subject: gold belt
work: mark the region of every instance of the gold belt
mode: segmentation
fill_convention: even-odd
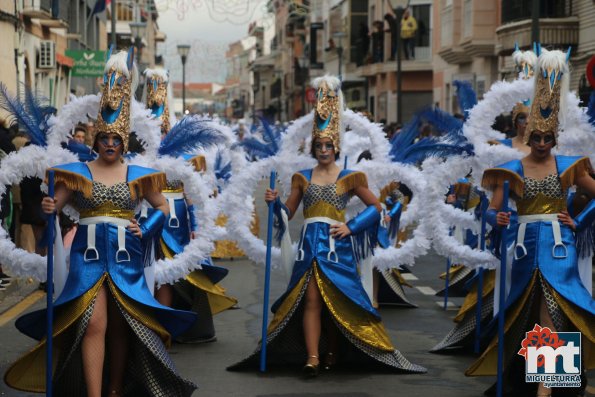
[[[134,217],[134,210],[124,210],[112,209],[108,210],[100,209],[92,209],[90,210],[84,210],[80,211],[80,218],[98,217],[102,216],[119,218],[128,220]]]

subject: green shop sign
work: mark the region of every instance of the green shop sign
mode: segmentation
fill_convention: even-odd
[[[100,77],[104,74],[105,60],[105,51],[68,50],[67,49],[65,55],[75,60],[74,61],[74,66],[72,72],[72,76],[77,77]]]

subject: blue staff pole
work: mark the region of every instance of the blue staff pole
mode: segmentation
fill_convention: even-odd
[[[344,163],[344,169],[347,169],[348,160],[348,156],[345,156]]]
[[[268,205],[268,218],[267,241],[267,246],[265,266],[265,285],[264,289],[263,314],[260,361],[260,372],[266,372],[266,359],[267,337],[268,313],[270,286],[271,257],[272,249],[273,223],[273,210],[274,202],[270,202]],[[270,176],[270,189],[274,191],[275,187],[276,172],[273,169]]]
[[[443,307],[445,311],[447,309],[448,299],[448,294],[450,278],[450,274],[449,274],[451,266],[451,261],[450,257],[448,257],[446,263],[445,283],[444,294],[444,303]],[[448,195],[450,195],[454,193],[454,186],[451,185]],[[452,227],[449,231],[449,236],[453,236],[453,230]],[[454,205],[456,208],[456,201]]]
[[[53,269],[54,264],[53,260],[54,228],[55,228],[55,213],[53,213],[49,216],[47,227],[48,243],[47,250],[47,277],[46,281],[47,293],[47,310],[46,333],[46,396],[49,397],[53,396],[52,384],[53,356],[52,358],[53,348]],[[53,199],[54,197],[54,171],[50,170],[48,174],[48,196]]]
[[[474,352],[478,354],[480,350],[481,328],[481,319],[482,308],[484,268],[480,267],[478,270],[477,289],[476,323]],[[488,203],[486,198],[482,195],[480,203],[481,207],[481,219],[480,250],[485,251],[486,218]]]
[[[504,332],[505,310],[506,277],[507,255],[506,245],[507,241],[507,226],[501,229],[501,242],[500,255],[501,259],[500,268],[499,299],[498,326],[498,357],[497,380],[497,397],[502,397],[503,393],[503,381],[504,349]],[[509,190],[509,181],[505,181],[503,188],[503,199],[501,211],[506,212],[508,211]]]

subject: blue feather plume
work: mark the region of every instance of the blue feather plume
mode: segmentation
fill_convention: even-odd
[[[466,120],[468,118],[469,112],[477,103],[477,96],[471,85],[471,83],[467,81],[463,81],[455,80],[453,83],[457,89],[457,93],[458,103],[461,110],[464,114]]]
[[[215,168],[215,175],[218,180],[222,180],[226,182],[230,179],[232,175],[231,171],[232,169],[232,165],[230,161],[223,165],[223,160],[220,152],[217,152],[214,168]]]
[[[23,85],[23,92],[25,100],[25,108],[28,113],[40,127],[41,130],[45,132],[49,131],[48,121],[50,117],[57,112],[57,109],[49,105],[49,100],[46,98],[33,93],[31,89]]]
[[[187,116],[180,120],[169,132],[162,141],[157,153],[161,156],[169,155],[167,156],[178,157],[184,154],[195,151],[197,149],[206,148],[223,142],[224,136],[215,128],[208,125],[208,121],[199,119],[192,116]]]
[[[427,107],[418,112],[419,115],[424,122],[430,124],[433,128],[436,131],[441,135],[447,135],[449,140],[456,142],[462,142],[467,141],[462,132],[463,121],[455,117],[449,113],[441,109],[432,107]]]
[[[46,134],[47,130],[42,129],[43,125],[47,128],[47,123],[40,125],[36,119],[36,118],[29,114],[24,104],[9,93],[6,86],[2,83],[0,83],[0,107],[14,117],[21,128],[25,130],[30,139],[32,144],[43,147],[47,146],[47,139]]]
[[[254,136],[246,138],[239,143],[250,156],[254,158],[261,159],[267,158],[276,155],[281,148],[282,130],[278,128],[273,129],[265,119],[260,118],[262,128],[258,128],[255,132],[260,131],[263,138],[261,140]]]
[[[587,110],[587,114],[589,117],[589,121],[594,127],[595,125],[595,91],[594,89],[591,93],[589,102]]]
[[[66,144],[61,145],[66,149],[78,156],[80,162],[86,162],[94,160],[98,155],[90,148],[86,145],[73,140],[71,140]]]
[[[470,144],[459,144],[434,138],[424,138],[412,146],[402,153],[402,157],[400,161],[407,164],[418,164],[430,157],[440,157],[444,158],[459,155],[473,155],[473,146]]]
[[[390,141],[391,147],[389,154],[394,161],[399,161],[400,153],[402,152],[412,145],[421,132],[421,117],[416,113],[413,117],[411,121],[404,125],[400,132],[392,137]]]

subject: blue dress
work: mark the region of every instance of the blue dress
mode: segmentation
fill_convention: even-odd
[[[303,298],[309,282],[316,282],[324,303],[324,308],[343,337],[345,349],[337,353],[342,364],[352,362],[361,367],[380,367],[411,373],[424,373],[425,368],[409,362],[393,345],[381,321],[379,313],[373,307],[362,285],[354,252],[356,237],[335,240],[330,234],[330,225],[345,221],[345,208],[356,187],[368,185],[365,173],[343,170],[335,183],[323,186],[310,183],[312,175],[312,169],[298,172],[292,177],[292,188],[299,188],[303,194],[303,212],[305,220],[291,277],[287,290],[272,306],[274,316],[268,327],[267,346],[267,359],[270,366],[289,364],[303,364],[306,353],[302,330],[302,315]],[[260,348],[254,354],[229,368],[233,370],[257,367]],[[325,350],[326,338],[323,332],[321,351]]]
[[[56,184],[62,183],[73,192],[71,203],[80,213],[80,222],[70,252],[70,268],[64,289],[55,301],[54,352],[58,365],[54,371],[54,394],[66,396],[85,395],[85,382],[82,373],[81,342],[92,313],[96,296],[102,286],[106,284],[108,292],[115,301],[131,330],[130,347],[125,378],[130,380],[123,391],[123,395],[144,394],[167,396],[190,396],[197,386],[178,375],[166,349],[172,338],[192,325],[196,319],[195,313],[171,309],[158,303],[149,292],[144,274],[145,243],[125,229],[145,191],[160,191],[165,181],[164,174],[148,168],[128,165],[127,181],[108,187],[94,180],[86,163],[71,163],[54,167]],[[36,392],[45,392],[44,362],[46,309],[23,316],[17,320],[17,327],[24,333],[41,341],[37,347],[10,367],[5,375],[6,383],[15,388]],[[109,375],[109,370],[104,370],[104,376]]]
[[[592,323],[595,313],[595,302],[581,281],[578,270],[578,257],[574,232],[568,227],[557,221],[557,214],[567,209],[568,188],[575,184],[576,179],[592,169],[588,157],[556,156],[557,172],[540,181],[524,176],[521,160],[515,160],[485,171],[483,185],[490,189],[509,181],[511,194],[517,205],[518,222],[510,224],[509,233],[515,236],[515,257],[512,264],[511,289],[506,301],[505,357],[510,357],[508,365],[516,355],[525,332],[530,331],[539,320],[539,307],[542,296],[557,331],[581,331],[583,338],[585,368],[595,368],[595,354],[588,354],[595,351],[595,328]],[[467,375],[496,375],[495,360],[497,341],[495,338],[483,354],[467,371]],[[494,332],[496,320],[488,330]]]

